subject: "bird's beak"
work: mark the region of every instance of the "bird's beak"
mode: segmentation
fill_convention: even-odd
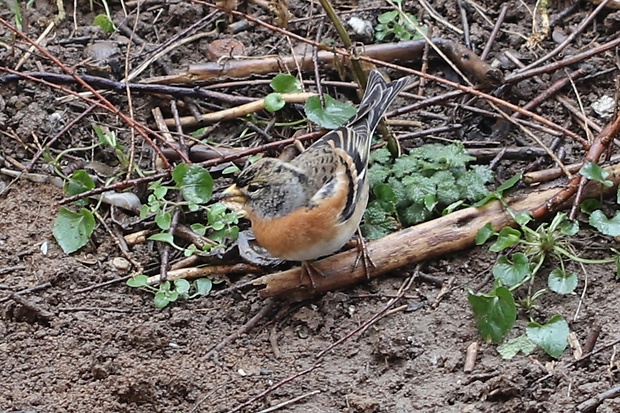
[[[224,191],[217,197],[219,201],[225,204],[233,204],[242,205],[246,203],[246,198],[244,195],[234,183]]]

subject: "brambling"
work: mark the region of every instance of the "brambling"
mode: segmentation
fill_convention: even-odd
[[[370,71],[366,90],[358,109],[357,114],[341,127],[326,134],[291,161],[287,162],[272,158],[262,158],[242,171],[236,179],[236,183],[225,190],[221,196],[222,201],[234,209],[243,211],[251,223],[256,241],[272,255],[283,260],[301,261],[313,284],[308,261],[328,255],[340,249],[356,232],[366,208],[369,196],[368,163],[372,135],[384,113],[396,97],[409,82],[410,78],[404,78],[388,84],[377,70]]]

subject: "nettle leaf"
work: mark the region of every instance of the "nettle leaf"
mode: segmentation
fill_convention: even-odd
[[[65,207],[61,207],[53,225],[53,236],[66,254],[74,252],[86,245],[95,228],[95,220],[92,212],[82,207],[77,213]]]
[[[268,94],[264,99],[265,109],[268,111],[273,113],[281,109],[285,106],[286,102],[283,98],[281,93],[274,93],[276,92]]]
[[[557,358],[562,354],[568,345],[568,337],[570,330],[567,322],[559,315],[554,315],[547,323],[542,325],[536,322],[530,322],[526,329],[526,333],[529,338],[540,347],[549,355],[552,357]]]
[[[317,96],[312,96],[306,101],[305,108],[306,116],[312,121],[327,129],[335,129],[342,125],[348,120],[355,115],[356,109],[353,105],[339,101],[328,95],[324,95],[325,107],[321,106],[321,99]]]
[[[271,81],[270,85],[275,92],[282,93],[296,93],[302,91],[302,85],[298,78],[289,74],[282,73],[275,76]]]
[[[491,222],[489,222],[486,224],[477,232],[475,240],[476,245],[482,245],[494,235],[495,233]]]
[[[388,177],[391,173],[390,167],[379,164],[375,164],[370,167],[368,171],[369,177],[369,186],[373,187],[380,184],[385,183]]]
[[[427,220],[432,216],[432,212],[427,209],[422,202],[418,203],[414,203],[405,208],[399,209],[398,214],[400,221],[406,225],[406,226],[410,226]]]
[[[492,252],[500,252],[515,245],[520,241],[521,235],[520,231],[511,227],[504,227],[499,233],[496,242],[488,249]]]
[[[478,331],[484,340],[488,342],[497,343],[501,342],[512,328],[516,320],[517,313],[514,298],[508,289],[503,287],[497,287],[489,294],[481,294],[470,291],[468,294],[468,300],[472,308],[476,322]]]
[[[492,270],[494,277],[504,285],[511,287],[519,284],[527,277],[531,274],[529,263],[527,257],[522,253],[515,253],[512,257],[512,262],[505,256],[500,257]]]
[[[592,180],[599,182],[605,186],[609,187],[613,186],[613,182],[607,179],[610,173],[597,164],[593,162],[586,162],[583,167],[579,171],[579,173],[586,178]]]
[[[620,211],[616,211],[611,219],[608,219],[604,213],[600,210],[596,210],[590,215],[589,220],[589,224],[594,227],[603,234],[606,235],[615,237],[620,236]]]
[[[386,147],[383,147],[378,149],[371,152],[370,157],[370,163],[377,163],[384,164],[389,163],[393,160],[392,156],[389,151]]]
[[[489,174],[490,169],[484,167],[478,166],[466,172],[458,178],[456,187],[460,190],[460,197],[469,201],[476,201],[486,196],[489,192],[486,186],[493,174]]]
[[[567,273],[561,269],[558,268],[551,271],[548,277],[548,283],[549,289],[559,294],[568,294],[573,292],[576,288],[578,283],[578,279],[576,273]]]
[[[383,207],[380,202],[373,200],[368,206],[364,216],[364,225],[361,227],[363,232],[366,237],[372,240],[381,238],[397,230],[398,229],[398,225],[396,221]]]
[[[503,359],[511,359],[517,355],[520,350],[524,355],[528,355],[532,353],[536,348],[536,344],[531,340],[524,334],[523,334],[515,338],[511,339],[497,347],[497,352],[501,355]]]
[[[191,202],[198,204],[202,204],[207,202],[212,198],[213,183],[213,179],[207,170],[199,166],[195,165],[180,164],[173,170],[172,175],[177,187],[181,192],[185,200]]]

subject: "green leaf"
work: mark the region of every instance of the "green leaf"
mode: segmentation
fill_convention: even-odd
[[[162,291],[159,291],[155,294],[154,299],[154,304],[158,309],[162,309],[164,308],[172,301],[166,292]]]
[[[286,102],[280,93],[274,93],[271,93],[264,98],[265,108],[270,112],[275,112],[281,109],[285,106]]]
[[[386,12],[380,15],[379,15],[377,19],[379,23],[385,24],[389,23],[393,21],[398,17],[399,11],[398,10],[394,10],[392,11]]]
[[[590,214],[595,210],[600,209],[602,204],[601,203],[598,199],[587,199],[583,201],[582,201],[580,205],[580,211],[584,213],[589,215]]]
[[[79,194],[95,188],[95,183],[89,174],[84,170],[75,170],[71,175],[66,183],[64,187],[65,192],[67,196],[71,196]]]
[[[542,325],[536,322],[530,322],[526,329],[526,333],[529,338],[540,347],[549,355],[552,357],[557,358],[561,355],[568,345],[568,337],[570,330],[567,322],[559,315],[554,315],[546,324]]]
[[[536,344],[531,340],[524,334],[523,334],[515,338],[511,339],[497,347],[497,350],[503,359],[511,359],[518,354],[519,351],[523,352],[525,356],[532,353],[536,349]]]
[[[172,217],[169,211],[162,211],[156,215],[155,220],[156,223],[159,228],[164,231],[169,229],[170,228],[171,220]]]
[[[579,230],[579,224],[577,220],[573,220],[573,221],[566,219],[565,219],[561,222],[560,227],[560,231],[565,235],[569,236],[573,236],[577,234]]]
[[[497,188],[497,192],[503,195],[504,192],[509,189],[516,185],[521,179],[522,177],[522,173],[519,173],[508,180],[502,184]]]
[[[520,231],[511,227],[504,227],[499,233],[496,242],[488,249],[492,252],[500,252],[515,245],[519,242],[522,235]]]
[[[206,278],[199,278],[194,281],[194,286],[196,290],[196,294],[198,295],[205,296],[209,294],[212,288],[213,283],[210,279]]]
[[[139,274],[127,280],[126,283],[128,286],[136,288],[149,286],[148,285],[148,276],[147,276],[143,274]]]
[[[189,292],[191,285],[187,280],[183,279],[178,279],[174,281],[175,291],[180,295],[186,294]]]
[[[586,178],[592,180],[599,182],[605,186],[609,187],[613,186],[613,182],[607,179],[609,176],[609,172],[593,162],[586,162],[583,167],[579,171],[579,173]]]
[[[204,225],[199,223],[195,223],[190,225],[191,230],[197,234],[201,236],[204,236],[206,233],[207,227]]]
[[[482,245],[496,233],[493,229],[492,224],[493,223],[489,222],[478,231],[476,235],[475,241],[476,245]]]
[[[106,14],[100,14],[95,17],[93,21],[93,25],[96,26],[100,27],[104,32],[104,33],[109,34],[113,33],[115,29],[113,23]]]
[[[302,91],[302,85],[298,78],[289,74],[282,73],[275,76],[271,81],[270,85],[275,92],[282,93],[296,93]]]
[[[604,213],[600,210],[596,210],[590,215],[589,220],[590,225],[594,227],[603,234],[606,235],[616,237],[620,236],[620,211],[616,211],[614,215],[611,219],[608,219]]]
[[[95,228],[95,220],[92,212],[84,208],[80,209],[77,213],[64,207],[61,207],[53,225],[53,236],[66,254],[74,252],[86,245]]]
[[[559,294],[568,294],[573,292],[576,288],[578,283],[578,279],[576,273],[567,273],[561,269],[558,268],[551,271],[548,278],[548,283],[549,289]]]
[[[180,164],[173,170],[172,175],[177,187],[181,192],[185,200],[191,202],[198,204],[202,204],[207,202],[212,198],[213,183],[213,179],[207,170],[199,166],[195,165]]]
[[[499,258],[492,271],[495,278],[508,287],[512,287],[521,283],[525,278],[531,274],[529,263],[527,257],[522,253],[516,253],[512,256],[513,260],[512,263],[505,255]]]
[[[370,157],[370,163],[376,163],[385,164],[390,163],[393,159],[389,151],[386,147],[383,147],[378,149],[371,152]]]
[[[515,221],[518,225],[523,226],[527,225],[527,224],[533,220],[533,218],[530,212],[528,211],[523,211],[515,216]]]
[[[362,229],[363,235],[372,240],[381,238],[397,230],[398,226],[396,220],[386,212],[380,202],[374,200],[368,204],[364,217],[364,222]]]
[[[174,238],[172,234],[166,233],[157,233],[148,237],[148,240],[158,241],[170,244],[170,245],[174,246]]]
[[[477,325],[477,328],[483,339],[489,342],[497,343],[501,342],[511,329],[515,322],[517,313],[514,299],[509,290],[503,287],[497,287],[489,295],[481,294],[477,294],[470,291],[468,294],[468,300],[472,308]]]
[[[318,96],[312,96],[306,101],[305,108],[306,116],[312,121],[327,129],[335,129],[342,125],[348,120],[355,115],[356,111],[355,107],[347,103],[341,102],[328,95],[324,95],[325,103],[325,108],[322,107],[320,99]]]

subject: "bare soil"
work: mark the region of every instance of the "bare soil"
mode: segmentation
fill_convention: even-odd
[[[584,401],[617,386],[620,379],[615,345],[575,365],[569,348],[557,361],[540,352],[503,361],[495,347],[480,340],[467,300],[467,290],[477,286],[488,274],[497,256],[480,247],[423,263],[423,273],[441,279],[446,289],[417,281],[396,306],[405,305],[317,359],[317,355],[380,311],[414,271],[409,267],[377,280],[302,303],[276,302],[268,314],[211,358],[210,351],[268,305],[254,290],[178,302],[160,311],[153,306],[151,294],[128,288],[123,281],[100,284],[127,276],[132,270],[119,270],[111,262],[121,255],[114,236],[99,222],[91,242],[76,254],[65,255],[50,234],[63,192],[55,186],[0,175],[0,412],[195,412],[260,411],[303,395],[278,411],[295,412],[573,412]],[[3,168],[16,170],[17,162],[27,166],[39,146],[85,109],[83,104],[58,101],[66,93],[29,81],[0,84],[0,158]],[[535,317],[540,320],[562,313],[582,346],[595,324],[602,327],[595,350],[620,338],[618,301],[620,297],[614,266],[575,266],[581,280],[576,294],[564,297],[546,294]],[[141,8],[135,32],[153,44],[161,43],[215,10],[203,4],[153,1]],[[76,13],[66,1],[67,17],[48,38],[48,49],[70,68],[84,60],[84,44],[107,37],[90,23],[104,9],[98,4],[92,12],[83,0]],[[557,45],[550,37],[532,49],[525,48],[525,38],[531,35],[533,1],[509,1],[507,17],[486,61],[493,61],[509,50],[528,61],[544,55]],[[599,76],[575,83],[587,116],[602,124],[589,105],[603,95],[614,97],[614,77],[618,77],[617,49],[588,59],[588,69]],[[94,110],[52,145],[54,155],[65,149],[85,147],[93,142],[92,123],[109,124],[128,145],[129,127],[101,109]],[[564,57],[617,38],[618,12],[606,8],[564,52]],[[501,2],[485,0],[478,3],[482,8],[466,7],[473,48],[480,55],[498,16]],[[250,55],[259,56],[289,49],[281,34],[251,24],[234,37],[242,41]],[[205,61],[206,44],[215,39],[233,36],[215,31],[200,40],[177,48],[163,58],[169,65],[180,70],[188,63]],[[314,40],[321,6],[291,0],[292,19],[289,30]],[[55,5],[39,0],[24,12],[27,36],[36,40],[56,12]],[[9,30],[0,24],[0,65],[13,68],[29,46],[21,40],[13,42]],[[379,13],[392,8],[381,1],[341,1],[334,4],[338,10],[367,18],[374,24]],[[550,99],[537,110],[541,115],[585,137],[585,133],[562,105]],[[596,6],[584,0],[553,27],[557,39],[574,30]],[[584,229],[577,240],[580,253],[592,257],[606,255],[614,243]],[[134,94],[132,104],[136,119],[152,124],[151,107],[170,107],[161,97]],[[407,2],[404,8],[434,28],[434,36],[461,42],[462,38],[431,17],[417,2]],[[159,253],[151,243],[131,247],[130,254],[152,274],[157,272]],[[453,108],[436,106],[426,109],[444,117],[410,113],[410,120],[420,120],[424,128],[452,122]],[[522,105],[545,88],[528,79],[516,85],[506,99]],[[209,138],[215,141],[235,141],[245,126],[240,120],[220,124]],[[453,26],[463,27],[457,2],[431,1],[432,6]],[[80,164],[85,160],[114,161],[113,154],[101,150],[72,153],[62,161]],[[60,72],[53,64],[35,52],[20,70]],[[533,158],[520,161],[506,160],[499,163],[496,171],[500,180],[525,167]],[[536,146],[527,137],[512,129],[495,146]],[[476,341],[480,347],[473,373],[463,372],[466,348]],[[150,148],[138,138],[136,160],[143,168],[152,170]],[[266,85],[223,89],[226,93],[261,96],[270,91]],[[566,138],[567,161],[581,160],[584,150]],[[598,405],[598,413],[620,412],[620,399],[608,399]],[[107,97],[125,113],[129,113],[127,96],[115,92]],[[195,31],[210,32],[224,15],[219,12]],[[252,276],[234,275],[216,289],[249,281]],[[448,68],[431,63],[429,71],[439,76],[453,77]],[[54,174],[47,160],[38,160],[33,172]],[[243,4],[240,9],[270,19],[268,11]],[[569,6],[568,2],[556,2],[549,11],[552,18]],[[122,8],[116,3],[110,4],[116,23],[124,20]],[[430,83],[424,92],[429,96],[445,92],[444,87]],[[541,75],[546,86],[563,74],[562,70]],[[244,406],[239,406],[275,384],[282,385]],[[326,20],[322,38],[338,39]],[[142,77],[162,75],[161,66],[155,64]],[[1,7],[0,17],[13,22],[11,12]],[[135,52],[132,68],[142,63],[140,51]],[[125,51],[126,37],[113,35]],[[104,206],[101,219],[113,228]],[[554,137],[538,132],[548,146]],[[565,92],[578,107],[573,89]],[[19,291],[26,304],[10,297]],[[454,133],[443,133],[439,138],[456,139]],[[528,320],[523,316],[518,321],[521,330]],[[125,23],[133,28],[135,13]],[[413,143],[434,142],[431,137]],[[145,188],[135,189],[142,197]],[[515,70],[506,66],[505,75]]]

